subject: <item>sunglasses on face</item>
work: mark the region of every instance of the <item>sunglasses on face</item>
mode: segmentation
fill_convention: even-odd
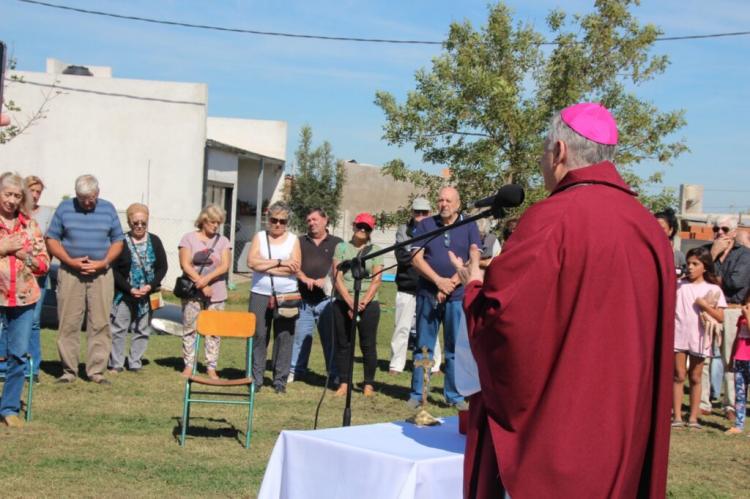
[[[425,210],[413,210],[414,215],[421,216],[427,216],[429,213],[429,211]]]
[[[271,217],[269,220],[270,224],[274,225],[277,224],[281,225],[283,226],[287,224],[287,220],[288,219]]]
[[[367,233],[368,233],[372,232],[372,228],[365,224],[357,224],[356,223],[355,228],[357,231],[363,231]]]
[[[728,234],[730,231],[731,233],[731,228],[724,226],[720,227],[718,226],[714,226],[712,229],[714,233],[718,233],[721,230],[723,233]]]
[[[146,227],[148,224],[148,222],[144,221],[135,221],[131,222],[131,225],[135,227]]]

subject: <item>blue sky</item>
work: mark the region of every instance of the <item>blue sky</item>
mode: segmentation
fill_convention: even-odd
[[[73,63],[112,66],[115,77],[209,83],[209,115],[287,121],[289,125],[288,161],[292,161],[300,125],[311,124],[315,141],[329,140],[337,157],[378,165],[399,156],[413,167],[423,167],[421,158],[409,148],[394,148],[381,141],[384,116],[373,103],[376,90],[388,90],[401,100],[414,85],[414,71],[430,65],[430,59],[439,53],[440,46],[367,44],[266,37],[164,26],[61,11],[10,0],[0,0],[0,36],[9,46],[22,70],[43,71],[47,56]],[[681,182],[706,185],[704,208],[708,211],[750,211],[750,186],[745,148],[750,108],[750,36],[730,38],[656,43],[655,53],[670,55],[671,65],[665,74],[638,89],[639,95],[663,109],[686,109],[688,125],[676,135],[686,138],[691,150],[666,169],[665,184],[676,188]],[[54,3],[121,14],[268,31],[383,38],[443,40],[451,22],[467,19],[478,27],[486,18],[487,2],[470,0],[355,1],[187,0],[49,0]],[[668,36],[750,30],[750,4],[745,0],[651,0],[634,9],[639,20],[659,25]],[[562,5],[567,12],[587,12],[594,1],[508,0],[517,18],[545,32],[544,18],[550,9]],[[651,172],[655,165],[643,164],[641,172]]]

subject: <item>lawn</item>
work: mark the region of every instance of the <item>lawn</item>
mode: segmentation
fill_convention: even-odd
[[[70,385],[54,385],[54,377],[60,374],[53,330],[43,332],[43,358],[41,380],[34,394],[34,421],[19,432],[0,428],[0,441],[10,458],[2,461],[0,475],[4,497],[53,496],[119,497],[198,496],[255,497],[259,488],[266,464],[280,430],[286,429],[312,429],[316,406],[323,390],[323,363],[318,342],[313,347],[310,376],[304,381],[290,384],[286,395],[277,395],[267,388],[257,395],[252,446],[246,451],[242,446],[245,413],[242,409],[226,406],[194,406],[186,448],[180,448],[176,440],[184,385],[181,375],[181,338],[153,335],[146,356],[149,361],[141,373],[122,373],[111,377],[112,386],[100,386],[80,381]],[[703,431],[673,431],[668,493],[675,497],[747,497],[747,473],[750,456],[750,439],[745,436],[730,438],[722,434],[728,423],[717,415],[706,418]],[[386,283],[381,298],[383,306],[378,344],[379,360],[377,395],[366,401],[359,390],[353,394],[353,425],[405,419],[410,413],[405,406],[411,374],[388,376],[389,343],[393,324],[394,285]],[[336,427],[341,423],[344,402],[328,391],[320,412],[319,427]],[[241,366],[244,352],[240,342],[228,340],[222,346],[218,373]],[[435,378],[431,398],[435,415],[451,415],[453,410],[441,405],[442,376]],[[245,308],[246,286],[241,286],[230,295],[230,308]],[[362,380],[361,363],[355,364],[355,380]]]

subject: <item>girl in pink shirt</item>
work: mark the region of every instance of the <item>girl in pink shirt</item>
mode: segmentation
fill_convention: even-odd
[[[680,282],[677,292],[675,324],[675,370],[673,390],[673,427],[684,427],[682,416],[682,402],[686,374],[689,374],[690,388],[689,394],[690,406],[690,413],[687,426],[693,428],[701,428],[698,418],[701,390],[701,378],[704,360],[710,354],[712,343],[711,333],[715,324],[722,324],[724,315],[723,310],[727,305],[714,271],[713,261],[707,248],[699,247],[690,250],[687,254],[687,276]],[[685,369],[689,358],[689,369]]]
[[[727,434],[742,434],[744,427],[746,408],[747,386],[750,381],[750,331],[749,327],[750,319],[750,294],[749,292],[744,301],[742,308],[742,315],[739,317],[737,325],[737,334],[733,345],[731,358],[729,363],[735,374],[735,405],[736,413],[735,426],[724,432]]]

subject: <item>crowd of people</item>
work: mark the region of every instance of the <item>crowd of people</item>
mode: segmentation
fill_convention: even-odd
[[[396,320],[391,344],[390,375],[402,372],[412,336],[414,364],[408,406],[416,410],[425,392],[424,382],[444,366],[445,403],[469,412],[464,477],[465,497],[572,495],[664,496],[670,428],[701,429],[700,416],[713,413],[712,400],[719,400],[724,416],[733,424],[725,433],[736,436],[744,431],[747,385],[750,380],[750,250],[734,216],[714,221],[714,241],[682,253],[671,244],[678,227],[673,211],[648,214],[612,164],[618,139],[617,124],[602,104],[583,103],[566,108],[552,118],[539,167],[551,196],[504,225],[502,255],[497,240],[487,228],[464,219],[459,192],[449,185],[440,189],[435,216],[427,199],[414,199],[410,221],[398,229]],[[100,198],[97,178],[85,174],[75,181],[76,198],[64,200],[51,215],[38,207],[44,185],[40,178],[0,175],[0,307],[9,351],[0,414],[6,426],[19,426],[20,397],[25,367],[39,368],[39,306],[52,256],[58,259],[58,348],[63,371],[57,383],[77,380],[79,329],[85,315],[88,344],[85,378],[96,384],[109,384],[106,374],[141,370],[148,339],[148,321],[167,267],[163,243],[148,230],[148,208],[136,202],[127,209],[128,233],[122,231],[114,205]],[[315,325],[319,332],[328,376],[342,397],[351,385],[350,327],[357,330],[364,364],[363,396],[374,395],[383,262],[371,237],[376,221],[370,213],[357,214],[347,242],[328,233],[326,212],[315,207],[306,216],[307,233],[299,236],[289,231],[290,208],[279,201],[268,208],[266,229],[255,234],[247,258],[253,274],[248,309],[257,316],[253,361],[254,390],[262,391],[268,344],[273,330],[272,387],[283,395],[288,382],[305,377]],[[207,205],[179,244],[179,259],[185,285],[182,296],[184,377],[191,375],[196,362],[195,321],[200,310],[225,308],[231,246],[218,231],[226,216],[220,206]],[[357,303],[351,267],[338,264],[369,253]],[[216,379],[220,339],[209,337],[205,344],[207,375]],[[689,383],[687,423],[682,412],[686,379]],[[454,225],[451,230],[419,239],[429,233]],[[126,356],[125,335],[134,333]],[[602,238],[599,227],[615,228]]]

